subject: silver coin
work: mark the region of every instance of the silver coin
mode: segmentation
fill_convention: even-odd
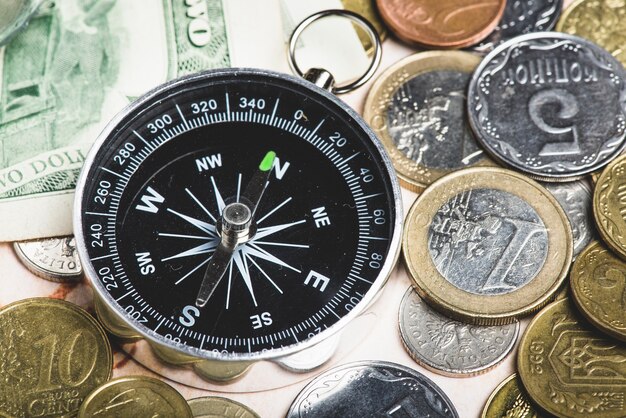
[[[458,417],[458,413],[445,393],[428,378],[414,370],[395,363],[380,361],[364,361],[351,363],[334,368],[318,376],[301,391],[293,402],[287,414],[287,418],[296,418],[313,417],[317,418],[354,417],[399,417],[422,418]]]
[[[502,44],[485,57],[473,75],[468,92],[468,108],[470,123],[479,141],[490,154],[503,163],[524,172],[534,178],[546,181],[562,181],[573,180],[602,167],[619,154],[626,144],[626,82],[622,65],[606,51],[589,41],[575,36],[553,32],[540,32],[517,37]]]
[[[519,330],[519,321],[510,324],[495,326],[483,326],[473,325],[450,319],[429,307],[411,286],[406,292],[400,305],[399,316],[399,325],[402,341],[410,356],[423,366],[437,373],[454,377],[472,376],[489,370],[501,362],[512,350],[516,342]]]
[[[393,95],[387,112],[388,132],[396,147],[409,159],[420,165],[441,170],[452,170],[462,168],[475,163],[484,157],[483,152],[476,143],[466,118],[466,92],[471,74],[466,72],[451,70],[438,70],[419,74],[403,83]]]
[[[524,34],[543,31],[549,31],[555,26],[561,12],[563,0],[507,0],[503,16],[498,24],[491,34],[484,40],[480,43],[471,49],[475,51],[485,53],[492,51],[495,47],[505,41]]]
[[[29,20],[37,10],[43,0],[0,0],[0,45],[2,45],[10,40],[18,31],[26,26]]]
[[[75,240],[73,236],[52,238],[28,241],[14,242],[14,249],[18,257],[29,270],[38,276],[51,281],[77,281],[81,280],[83,272],[81,264],[77,254]]]
[[[461,192],[449,200],[437,211],[429,228],[428,248],[431,258],[439,273],[450,283],[467,292],[482,295],[496,295],[510,293],[524,286],[534,278],[544,265],[548,252],[548,230],[534,208],[521,198],[502,190],[478,188]],[[475,272],[491,272],[487,278]],[[501,251],[509,248],[521,248],[517,251]],[[512,268],[513,264],[520,268]],[[501,279],[506,275],[506,281]]]
[[[573,252],[574,256],[578,255],[596,236],[595,223],[593,215],[593,193],[587,181],[580,181],[561,183],[543,183],[546,188],[556,199],[564,210],[569,221],[573,237]]]

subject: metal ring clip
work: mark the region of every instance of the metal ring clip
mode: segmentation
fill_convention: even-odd
[[[297,74],[302,77],[305,75],[298,65],[295,56],[297,42],[303,31],[309,26],[316,21],[331,16],[338,16],[347,18],[362,27],[373,41],[374,47],[374,53],[370,65],[364,74],[356,80],[350,83],[344,85],[332,87],[331,92],[337,95],[347,93],[358,88],[371,79],[380,64],[382,56],[382,48],[380,38],[375,29],[369,21],[360,15],[351,11],[339,9],[331,9],[318,12],[306,18],[295,28],[290,37],[288,53],[288,59],[291,69]]]

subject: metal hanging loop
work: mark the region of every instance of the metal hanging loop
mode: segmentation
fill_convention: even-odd
[[[288,52],[288,61],[293,72],[306,79],[319,85],[313,77],[309,73],[314,70],[317,73],[324,73],[326,78],[330,74],[331,82],[325,79],[323,84],[333,93],[337,95],[347,93],[356,89],[364,84],[371,79],[380,64],[382,57],[382,47],[380,38],[374,27],[367,19],[360,15],[351,11],[340,9],[331,9],[318,12],[308,17],[296,26],[290,37]],[[297,41],[305,29],[313,23],[328,16],[338,16],[346,18],[357,24],[364,29],[373,42],[374,48],[374,53],[369,66],[365,73],[353,82],[342,85],[334,86],[334,81],[331,74],[327,71],[322,69],[312,69],[304,73],[297,64],[295,55]]]

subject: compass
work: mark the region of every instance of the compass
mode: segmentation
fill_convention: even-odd
[[[75,228],[78,249],[100,304],[151,345],[200,359],[242,361],[278,358],[308,348],[330,337],[368,306],[384,283],[397,260],[402,219],[399,189],[389,160],[372,131],[355,112],[329,92],[303,79],[273,72],[249,69],[226,69],[192,75],[161,86],[132,104],[106,127],[89,154],[77,188]]]

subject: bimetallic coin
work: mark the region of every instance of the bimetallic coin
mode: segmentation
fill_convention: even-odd
[[[596,327],[605,333],[626,342],[626,263],[616,257],[599,242],[594,242],[583,251],[574,264],[570,277],[572,298],[582,314]]]
[[[485,53],[492,51],[495,47],[503,42],[523,34],[542,31],[549,31],[554,27],[560,15],[563,0],[507,0],[503,16],[498,24],[487,38],[477,45],[472,48],[475,51]]]
[[[609,52],[624,65],[626,65],[626,5],[623,0],[577,0],[565,9],[557,25],[556,30],[589,39]]]
[[[494,325],[513,322],[514,318],[529,314],[539,309],[551,299],[565,279],[572,258],[572,235],[566,216],[559,204],[545,188],[527,177],[509,170],[485,167],[464,169],[441,178],[422,193],[410,209],[405,225],[403,240],[403,251],[407,269],[421,297],[434,308],[450,317],[475,324]]]
[[[226,398],[210,396],[191,399],[188,402],[194,418],[261,418],[256,413],[246,406],[238,402]]]
[[[564,299],[553,303],[541,311],[528,326],[520,342],[517,363],[519,376],[530,398],[543,409],[556,416],[566,418],[623,418],[626,414],[625,392],[626,388],[626,347],[613,340],[603,336],[581,317],[569,299]]]
[[[11,39],[10,38],[27,25],[29,20],[36,11],[43,0],[0,0],[0,45],[2,45]]]
[[[82,279],[83,270],[76,249],[75,239],[72,235],[67,237],[51,238],[27,241],[16,242],[12,245],[17,255],[22,262],[31,272],[44,279],[57,282],[78,281]]]
[[[355,12],[366,18],[374,27],[379,36],[381,41],[385,40],[387,36],[387,30],[381,19],[375,4],[375,0],[340,0],[345,9],[351,11]],[[354,27],[365,50],[370,54],[374,54],[374,45],[372,44],[372,40],[359,26],[355,24]]]
[[[89,418],[93,417],[112,418],[124,417],[129,418],[162,417],[191,418],[193,417],[190,407],[182,396],[173,388],[161,380],[145,376],[127,376],[114,379],[98,387],[85,399],[78,413],[78,418]]]
[[[402,341],[410,356],[417,362],[430,370],[443,375],[454,377],[467,377],[486,372],[501,362],[510,352],[515,344],[519,330],[518,320],[511,324],[492,326],[479,326],[453,320],[435,311],[422,301],[413,288],[409,288],[402,299],[399,312],[399,324]]]
[[[574,180],[607,164],[620,153],[626,144],[626,82],[622,65],[606,51],[591,42],[575,36],[553,32],[541,32],[519,36],[502,44],[485,57],[475,72],[470,83],[468,95],[469,120],[478,140],[497,160],[534,178],[546,181],[563,181]]]
[[[593,200],[593,210],[597,228],[600,235],[606,244],[619,256],[626,259],[626,188],[623,186],[626,182],[626,155],[623,155],[611,162],[601,174],[596,183]]]
[[[537,412],[523,390],[522,385],[516,373],[514,373],[502,382],[492,393],[486,403],[480,418],[540,418],[543,416]]]
[[[493,165],[477,143],[467,121],[466,104],[466,93],[471,74],[481,60],[477,55],[459,51],[430,51],[415,54],[399,61],[387,69],[374,83],[365,102],[364,117],[380,138],[391,158],[402,185],[411,190],[419,192],[436,180],[449,172],[471,166]]]
[[[435,384],[417,371],[395,363],[380,361],[363,361],[346,364],[329,370],[314,379],[301,391],[293,402],[287,414],[287,418],[298,418],[313,417],[320,418],[390,416],[423,417],[439,418],[446,417],[458,417],[458,413],[445,393]]]
[[[406,41],[429,47],[448,48],[461,48],[476,44],[490,34],[501,18],[505,7],[505,0],[424,0],[418,2],[414,0],[377,0],[378,8],[383,19],[394,33],[400,38]]]
[[[49,298],[32,298],[13,303],[0,310],[0,417],[74,417],[84,398],[95,388],[109,379],[112,371],[112,355],[111,348],[103,329],[86,311],[71,303]]]
[[[581,181],[558,183],[544,183],[543,186],[554,196],[565,212],[572,230],[573,242],[573,255],[576,256],[588,245],[590,241],[596,237],[595,226],[595,222],[593,218],[593,193],[590,187],[586,181],[580,180]]]

